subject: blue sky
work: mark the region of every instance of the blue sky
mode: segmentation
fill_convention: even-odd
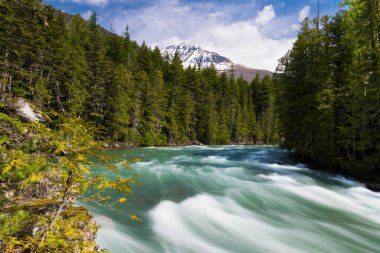
[[[277,60],[290,49],[297,33],[300,20],[305,17],[315,17],[317,13],[317,0],[298,1],[294,0],[237,0],[233,1],[223,0],[216,1],[196,0],[141,0],[137,1],[129,0],[45,0],[45,2],[53,5],[57,8],[72,14],[78,13],[87,19],[91,11],[95,11],[102,26],[108,29],[112,28],[116,33],[121,34],[129,23],[131,36],[140,43],[144,41],[149,45],[161,48],[184,41],[188,43],[202,46],[205,50],[214,51],[229,58],[236,63],[244,64],[250,67],[266,69],[273,71],[277,64]],[[321,10],[322,15],[332,15],[339,9],[339,0],[320,0]]]

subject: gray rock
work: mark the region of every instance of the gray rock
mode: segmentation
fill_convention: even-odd
[[[35,121],[40,122],[47,122],[51,121],[49,117],[45,115],[29,102],[23,98],[17,98],[9,105],[8,106],[16,115],[18,117],[23,121],[26,122],[31,122]]]

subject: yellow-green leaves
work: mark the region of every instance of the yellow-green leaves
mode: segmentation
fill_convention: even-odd
[[[116,165],[112,164],[107,164],[106,166],[109,171],[112,171],[118,173],[119,171],[118,167]]]
[[[5,135],[1,135],[0,138],[0,145],[4,144],[5,142],[9,141],[9,138]]]
[[[41,173],[32,173],[31,175],[24,180],[22,182],[20,186],[20,190],[21,189],[28,187],[32,184],[37,182],[43,179],[44,177],[45,176]]]
[[[122,197],[121,199],[120,197],[118,201],[121,203],[124,203],[128,200],[126,198]]]
[[[119,163],[122,167],[130,169],[129,162],[128,160],[124,160],[120,162]]]
[[[2,167],[2,175],[5,175],[11,172],[12,170],[21,171],[26,164],[26,160],[22,153],[20,152],[14,152],[15,156],[6,164]]]
[[[7,180],[5,179],[10,179],[14,180],[19,179],[23,179],[28,173],[28,157],[22,151],[12,150],[6,154],[3,158],[3,165],[0,164],[0,170],[1,174],[0,175],[0,179]]]
[[[23,124],[19,119],[11,117],[4,113],[0,112],[0,121],[4,121],[8,122],[18,129],[20,132],[24,133],[27,126],[27,124]]]
[[[142,222],[142,219],[138,217],[134,214],[130,214],[129,217],[133,220],[140,222]]]
[[[88,174],[92,173],[88,170],[88,167],[82,164],[79,164],[77,165],[79,169],[82,173]]]
[[[101,170],[91,167],[94,165],[88,155],[99,146],[93,139],[92,131],[87,129],[83,121],[76,119],[67,119],[61,118],[62,123],[58,125],[58,130],[54,131],[41,123],[35,122],[25,124],[0,113],[0,121],[6,119],[28,134],[28,141],[34,145],[34,149],[5,149],[11,140],[11,135],[0,135],[0,180],[5,183],[7,188],[5,202],[9,205],[25,205],[36,202],[40,203],[39,210],[40,214],[36,214],[34,219],[27,217],[17,224],[17,229],[27,221],[36,229],[33,233],[21,239],[9,236],[5,239],[8,245],[13,245],[10,249],[10,253],[14,246],[29,250],[33,247],[36,251],[45,252],[51,251],[73,252],[79,250],[86,250],[85,245],[91,245],[92,241],[83,241],[85,225],[77,225],[87,223],[89,217],[85,215],[68,214],[64,211],[67,207],[71,208],[72,202],[77,197],[113,210],[113,205],[127,203],[126,195],[132,193],[132,185],[138,184],[136,176],[124,178],[120,173],[125,169],[130,169],[128,160],[124,160],[118,163],[115,156],[108,155],[94,156],[100,160],[102,165]],[[54,211],[54,206],[44,203],[46,199],[55,201],[55,206],[62,206],[62,212],[58,212],[59,208]],[[122,195],[115,200],[110,198],[110,191],[119,191]],[[9,216],[7,222],[21,215],[16,213]],[[132,220],[141,221],[137,216],[131,215]],[[43,210],[49,206],[50,211],[44,214]],[[0,231],[0,247],[2,238],[4,234]],[[0,229],[4,223],[0,218]]]

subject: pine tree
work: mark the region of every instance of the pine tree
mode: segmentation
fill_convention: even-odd
[[[89,32],[89,47],[87,53],[87,58],[89,70],[89,92],[91,96],[88,103],[89,107],[88,109],[91,120],[95,122],[97,126],[100,126],[102,121],[104,118],[105,111],[104,110],[106,105],[105,92],[107,84],[107,78],[109,73],[107,67],[105,56],[105,50],[101,33],[99,25],[97,23],[97,17],[94,11],[91,16],[88,24]]]
[[[167,103],[166,105],[167,98],[166,91],[164,85],[163,76],[160,70],[156,70],[153,77],[149,83],[150,85],[146,87],[144,92],[145,96],[144,115],[145,115],[144,126],[142,134],[144,137],[144,145],[150,146],[159,145],[165,145],[167,141],[164,131],[166,127],[166,123],[165,121],[167,113]]]
[[[68,114],[79,117],[85,113],[90,96],[88,86],[87,84],[89,80],[90,74],[87,60],[86,51],[89,47],[89,30],[86,23],[79,15],[75,15],[72,19],[68,27],[68,46],[67,50],[68,58],[66,59],[67,77],[65,84],[64,84],[67,91],[67,97],[63,102]]]
[[[377,0],[359,0],[355,1],[345,1],[349,8],[345,11],[340,11],[333,18],[325,17],[321,19],[321,29],[314,23],[305,20],[299,35],[292,50],[283,58],[276,73],[277,99],[277,104],[285,146],[296,151],[306,157],[327,167],[339,167],[358,175],[364,176],[375,172],[379,162],[379,105],[380,101],[379,90],[379,50],[380,46],[379,37],[379,5]]]
[[[183,136],[180,130],[179,121],[180,106],[179,102],[181,98],[180,97],[180,89],[182,85],[184,73],[182,63],[178,55],[176,54],[173,59],[172,63],[169,67],[167,75],[168,89],[168,121],[167,119],[168,125],[168,140],[169,144],[173,144],[177,143],[182,140]]]
[[[113,73],[113,79],[107,91],[108,116],[106,116],[106,121],[108,124],[108,130],[111,136],[114,141],[127,141],[128,136],[129,132],[128,129],[130,122],[130,118],[129,113],[131,109],[131,101],[130,96],[128,92],[131,90],[132,86],[131,74],[127,72],[127,71],[123,65],[118,65],[115,69]]]

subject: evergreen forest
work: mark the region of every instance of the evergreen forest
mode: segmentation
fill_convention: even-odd
[[[5,1],[1,4],[0,25],[2,35],[0,39],[2,69],[0,87],[2,100],[8,97],[22,97],[30,100],[54,120],[62,116],[80,118],[97,129],[95,137],[100,140],[108,140],[126,143],[130,146],[147,146],[176,145],[194,143],[212,144],[247,143],[278,143],[277,123],[273,108],[274,96],[272,80],[268,77],[261,80],[257,78],[250,82],[224,74],[219,75],[213,67],[202,69],[196,67],[184,69],[178,56],[171,61],[162,57],[159,48],[150,49],[144,42],[140,45],[131,39],[127,27],[123,36],[119,36],[105,30],[97,24],[97,17],[94,12],[88,22],[82,19],[79,15],[69,16],[36,0],[24,1]]]
[[[131,39],[127,26],[122,37],[100,27],[94,12],[88,22],[78,15],[73,16],[59,11],[39,0],[0,0],[0,209],[0,252],[98,252],[98,247],[94,240],[99,227],[87,209],[74,205],[75,200],[92,203],[114,211],[115,206],[123,205],[132,191],[132,186],[139,183],[135,175],[124,179],[119,172],[130,168],[130,164],[140,160],[115,162],[116,157],[96,155],[100,149],[111,145],[121,147],[180,145],[197,144],[228,144],[277,143],[279,139],[277,119],[274,108],[274,87],[270,76],[260,80],[258,76],[250,82],[233,75],[219,74],[214,67],[206,68],[195,67],[184,69],[178,55],[172,60],[162,56],[158,48],[151,49],[144,42],[140,45]],[[36,121],[20,116],[20,102],[23,110],[35,111],[41,118]],[[94,160],[103,165],[101,171],[92,171]],[[126,217],[137,222],[142,220],[133,213],[126,213]],[[112,190],[120,193],[120,198],[112,199],[108,194]],[[114,175],[113,180],[108,178],[109,173]]]
[[[276,72],[277,108],[279,119],[281,123],[281,134],[284,138],[284,146],[305,158],[330,169],[339,169],[363,179],[370,180],[378,179],[380,175],[380,13],[379,0],[365,0],[353,1],[349,0],[342,4],[345,10],[338,11],[334,16],[324,16],[320,20],[316,19],[312,20],[306,19],[302,22],[297,39],[292,49],[281,59]]]
[[[215,144],[277,144],[319,168],[347,173],[380,189],[380,11],[379,0],[345,0],[336,15],[304,19],[292,49],[280,60],[273,77],[255,78],[249,81],[233,74],[220,73],[212,66],[207,68],[195,67],[184,68],[178,54],[172,59],[162,55],[159,48],[151,48],[144,42],[139,44],[131,38],[128,25],[121,36],[100,27],[95,12],[87,22],[79,15],[66,14],[39,0],[0,0],[0,252],[99,252],[95,240],[98,226],[87,209],[73,205],[76,200],[93,203],[111,209],[126,202],[126,196],[132,193],[134,185],[139,184],[136,176],[125,178],[117,175],[121,170],[130,169],[130,164],[141,160],[137,159],[115,162],[115,157],[98,155],[100,149],[107,147],[126,147]],[[20,118],[14,110],[21,101],[25,101],[41,114],[43,120],[33,121]],[[109,191],[119,191],[119,199],[109,199]],[[101,171],[93,171],[94,159],[101,165]],[[128,217],[137,222],[142,220],[131,212]],[[114,173],[111,180],[106,173]]]

